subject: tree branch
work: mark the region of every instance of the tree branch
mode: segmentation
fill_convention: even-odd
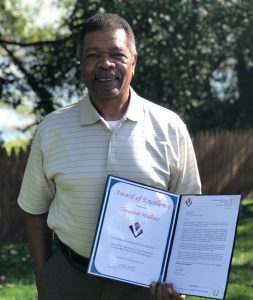
[[[41,41],[29,43],[18,42],[4,39],[0,39],[0,44],[5,45],[3,44],[9,45],[13,45],[23,47],[29,47],[40,46],[54,44],[66,42],[67,40],[71,39],[72,35],[71,35],[67,37],[62,39],[47,41]]]
[[[54,110],[52,102],[52,98],[53,98],[52,94],[44,87],[38,84],[37,80],[36,79],[32,74],[28,72],[22,63],[14,53],[13,51],[9,49],[5,43],[1,43],[3,48],[4,48],[13,62],[24,75],[28,83],[39,98],[40,102],[38,106],[44,110],[44,112],[48,113]]]

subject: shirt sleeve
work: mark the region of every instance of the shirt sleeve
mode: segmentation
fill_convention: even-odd
[[[42,214],[47,212],[54,197],[55,193],[55,187],[53,181],[48,179],[45,174],[43,167],[43,156],[40,145],[40,139],[39,132],[37,131],[34,138],[32,145],[31,150],[24,175],[23,181],[18,199],[18,203],[21,208],[25,211],[32,214]]]
[[[169,189],[174,191],[179,194],[201,194],[201,183],[197,163],[195,153],[191,139],[186,126],[183,126],[179,141],[179,167],[169,187]]]

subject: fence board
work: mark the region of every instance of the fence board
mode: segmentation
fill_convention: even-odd
[[[232,131],[210,132],[200,132],[193,136],[193,142],[196,154],[203,186],[203,193],[222,193],[235,194],[239,193],[246,197],[253,197],[253,184],[252,180],[253,162],[253,157],[252,153],[253,145],[253,130],[248,130],[246,131]]]
[[[25,238],[24,224],[24,220],[22,212],[16,203],[21,184],[29,152],[20,151],[18,156],[12,151],[9,157],[4,149],[0,148],[0,244],[4,242],[14,242],[23,241]]]

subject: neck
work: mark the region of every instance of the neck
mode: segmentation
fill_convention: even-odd
[[[91,98],[91,101],[93,105],[101,116],[107,121],[120,120],[126,111],[128,106],[130,97],[129,96],[124,100],[123,98],[122,100],[116,99],[107,99],[103,101],[99,100],[100,101],[97,101]]]

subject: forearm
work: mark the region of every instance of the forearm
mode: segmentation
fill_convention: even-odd
[[[51,254],[52,248],[52,240],[53,234],[51,230],[47,225],[47,214],[35,215],[26,213],[26,226],[28,242],[33,262],[34,270],[36,279],[36,283],[37,282],[42,269],[49,258]]]

